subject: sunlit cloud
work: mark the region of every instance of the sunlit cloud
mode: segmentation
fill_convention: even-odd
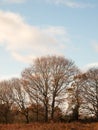
[[[35,58],[34,55],[30,55],[24,56],[16,52],[13,52],[12,55],[16,60],[24,63],[31,63],[34,58]]]
[[[24,19],[21,15],[10,12],[8,12],[0,11],[0,45],[4,47],[13,57],[15,59],[22,62],[28,62],[32,59],[31,58],[43,55],[54,54],[60,55],[65,48],[66,50],[66,44],[70,42],[70,38],[65,28],[64,27],[56,26],[50,26],[42,27],[30,25],[26,23]]]

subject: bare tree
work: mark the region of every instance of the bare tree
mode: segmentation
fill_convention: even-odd
[[[42,100],[42,99],[37,87],[32,83],[32,81],[31,76],[29,81],[25,80],[27,79],[23,80],[22,79],[22,83],[26,92],[28,93],[31,104],[32,112],[36,114],[36,121],[39,121],[39,117],[42,113],[42,106],[43,108],[41,100]],[[26,78],[28,76],[30,76],[30,69],[25,69]]]
[[[46,58],[41,58],[40,60],[39,58],[35,60],[34,65],[32,65],[29,69],[25,69],[25,70],[22,74],[22,75],[24,79],[25,82],[25,80],[29,83],[28,85],[30,94],[34,101],[35,100],[40,100],[41,103],[43,103],[45,110],[45,121],[48,121],[48,114],[49,98],[49,84],[50,86],[49,80],[50,74],[48,66],[49,66],[48,64],[49,62],[44,59]]]
[[[45,110],[45,121],[48,121],[48,115],[49,107],[51,107],[51,119],[55,118],[54,117],[54,113],[55,109],[54,108],[59,104],[64,101],[64,96],[66,92],[66,87],[68,87],[73,81],[75,75],[79,72],[77,68],[72,61],[64,58],[65,57],[57,56],[48,56],[44,57],[38,58],[34,61],[34,65],[33,63],[30,68],[25,69],[22,74],[23,80],[26,85],[29,89],[29,90],[31,89],[32,90],[28,92],[31,93],[32,93],[32,98],[34,99],[35,97],[39,99],[39,102],[42,102],[44,106]],[[37,91],[37,95],[36,97],[36,93]]]
[[[78,74],[76,73],[79,73],[79,71],[72,61],[64,58],[65,57],[55,57],[55,56],[51,58],[50,62],[51,78],[51,85],[50,89],[51,89],[50,93],[52,98],[51,101],[52,101],[51,104],[51,119],[54,119],[54,108],[60,104],[65,101],[66,88],[72,84],[74,80],[74,76]]]
[[[85,110],[89,112],[89,115],[94,115],[92,116],[96,115],[95,116],[98,121],[98,68],[92,68],[88,70],[85,74],[86,78],[85,77],[83,81],[82,79],[83,82],[82,85],[83,83],[82,87],[83,99],[86,105],[83,106],[83,109],[87,109]],[[83,76],[82,78],[83,79]]]
[[[68,108],[66,113],[68,114],[68,112],[71,116],[70,120],[78,120],[80,115],[79,116],[79,112],[81,108],[82,107],[80,107],[83,102],[82,99],[82,93],[83,95],[82,90],[82,86],[84,82],[83,83],[84,79],[84,74],[82,74],[81,71],[78,75],[74,76],[74,81],[71,86],[67,88],[67,99],[66,97],[68,104]]]
[[[5,81],[1,81],[0,84],[0,114],[2,117],[3,118],[4,118],[6,124],[9,123],[10,123],[11,117],[11,111],[13,103],[14,103],[13,98],[13,94],[11,86],[11,82],[9,79],[8,81],[4,80]]]
[[[80,74],[76,76],[75,77],[75,83],[72,84],[74,85],[70,88],[68,90],[69,97],[68,98],[69,104],[68,102],[69,106],[68,110],[70,110],[69,108],[73,109],[73,113],[76,119],[77,116],[77,121],[80,113],[80,118],[90,118],[93,116],[93,117],[95,116],[98,120],[98,69],[96,68],[92,68],[90,69],[85,73]],[[74,107],[74,108],[72,107],[73,105]],[[81,116],[82,114],[82,117]]]
[[[12,84],[13,93],[14,95],[13,100],[15,103],[17,107],[18,105],[19,110],[24,116],[26,120],[26,123],[29,123],[29,111],[28,107],[30,104],[29,103],[29,99],[28,95],[24,89],[21,83],[21,80],[17,78],[14,78],[10,81],[12,82],[11,86]]]

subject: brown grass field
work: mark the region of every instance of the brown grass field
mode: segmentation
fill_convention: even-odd
[[[93,123],[85,124],[77,122],[73,122],[75,123],[40,123],[26,124],[8,124],[6,125],[0,124],[0,130],[98,130],[98,123]]]

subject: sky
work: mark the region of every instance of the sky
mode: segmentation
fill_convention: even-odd
[[[82,70],[92,67],[98,66],[98,0],[0,0],[0,79],[6,79],[14,77],[20,76],[22,71],[27,67],[28,67],[32,64],[34,59],[37,57],[49,55],[58,55],[63,56],[74,61],[76,65]]]

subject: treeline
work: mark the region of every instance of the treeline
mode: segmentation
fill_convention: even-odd
[[[92,68],[87,71],[88,72],[82,73],[74,63],[74,62],[70,60],[60,56],[48,56],[44,57],[36,58],[33,62],[28,68],[24,69],[22,73],[21,74],[21,78],[13,78],[10,80],[5,80],[0,82],[0,123],[18,123],[27,122],[25,123],[34,122],[38,122],[59,121],[71,121],[78,120],[91,121],[98,120],[98,68]]]

